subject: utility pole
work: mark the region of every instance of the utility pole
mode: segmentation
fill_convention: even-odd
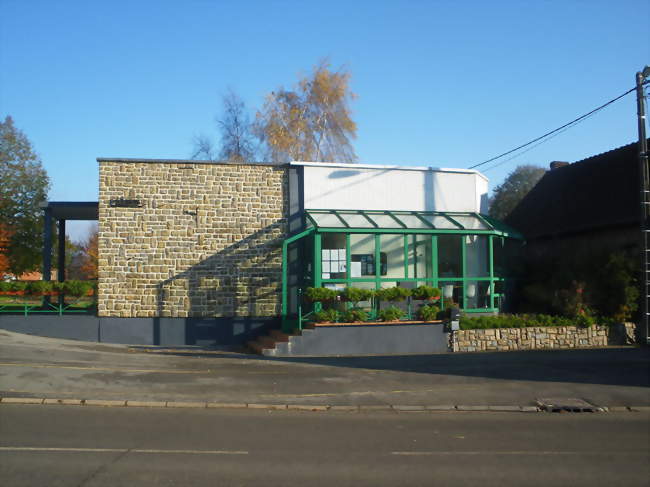
[[[637,103],[639,163],[640,195],[640,215],[641,237],[642,271],[642,313],[638,338],[650,344],[650,332],[648,324],[650,311],[649,307],[650,293],[650,255],[649,240],[650,224],[649,220],[650,212],[650,192],[648,162],[648,153],[646,129],[644,85],[648,83],[647,79],[650,75],[650,67],[646,66],[642,71],[636,73],[636,85]]]

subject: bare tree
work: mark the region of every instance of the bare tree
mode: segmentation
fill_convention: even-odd
[[[244,102],[234,91],[230,90],[222,97],[223,108],[221,117],[217,121],[221,137],[221,142],[220,159],[233,162],[249,162],[255,160],[255,144],[250,119],[246,111]]]
[[[351,163],[356,161],[356,155],[350,141],[356,137],[357,124],[351,119],[349,101],[356,97],[349,89],[350,73],[342,67],[337,71],[331,71],[328,61],[323,61],[314,68],[312,75],[301,78],[293,92],[281,88],[267,96],[263,109],[257,113],[255,131],[259,138],[265,142],[271,160],[281,162],[292,160],[344,162]]]
[[[194,147],[191,157],[191,159],[195,159],[214,160],[214,150],[213,145],[208,136],[204,135],[198,135],[194,137],[193,143]]]

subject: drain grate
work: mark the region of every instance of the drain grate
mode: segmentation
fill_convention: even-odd
[[[537,403],[541,410],[548,412],[556,412],[560,413],[565,412],[602,412],[603,409],[590,403],[578,398],[538,398]]]

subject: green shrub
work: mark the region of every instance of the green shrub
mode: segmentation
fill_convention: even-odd
[[[332,301],[336,300],[338,294],[336,290],[321,287],[317,288],[312,287],[308,287],[305,291],[304,296],[309,300],[313,302],[325,302]]]
[[[403,310],[394,306],[391,306],[379,312],[379,318],[383,321],[396,321],[400,319],[404,314]]]
[[[325,309],[314,313],[314,321],[319,323],[326,322],[334,322],[338,321],[338,312],[334,309]]]
[[[418,316],[421,320],[426,321],[431,321],[436,320],[440,311],[440,307],[433,305],[424,305],[419,308],[418,312]]]
[[[357,322],[362,322],[367,320],[367,313],[363,309],[357,308],[352,308],[342,313],[342,321],[350,323]]]
[[[11,281],[10,285],[11,283],[10,291],[15,292],[25,291],[27,288],[28,283],[23,281]]]
[[[431,299],[440,297],[441,293],[440,289],[430,286],[422,285],[412,290],[411,294],[414,299],[423,300]]]
[[[11,287],[11,281],[0,281],[0,292],[8,292],[12,290]]]
[[[375,297],[380,301],[387,301],[392,302],[403,301],[412,294],[411,293],[410,289],[405,288],[401,287],[391,287],[389,288],[385,288],[379,289],[375,291]]]
[[[64,284],[63,291],[66,295],[71,296],[80,297],[86,295],[93,287],[93,283],[90,281],[86,281],[70,280],[63,283]]]
[[[372,298],[374,294],[374,290],[351,287],[346,287],[340,294],[341,298],[345,300],[356,304],[361,301],[366,301]]]
[[[27,290],[28,294],[35,295],[41,295],[51,293],[53,289],[53,283],[50,281],[32,281],[28,283]]]
[[[496,316],[479,316],[473,317],[461,316],[460,321],[460,330],[479,329],[512,328],[537,327],[554,327],[577,326],[588,327],[595,323],[595,319],[585,314],[583,318],[569,318],[561,316],[557,316],[540,314],[530,314],[512,315],[505,314]]]

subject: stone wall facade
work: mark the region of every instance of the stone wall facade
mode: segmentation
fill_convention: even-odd
[[[100,159],[99,223],[99,268],[98,315],[108,317],[207,317],[274,316],[279,314],[281,298],[281,244],[286,235],[286,217],[288,209],[288,185],[286,167],[260,164],[193,163],[178,161],[115,161]]]
[[[539,327],[461,330],[451,333],[450,340],[450,347],[453,352],[500,351],[532,350],[541,349],[564,349],[594,347],[603,347],[608,345],[608,328],[604,326],[594,326],[587,328],[570,326],[566,327]]]

